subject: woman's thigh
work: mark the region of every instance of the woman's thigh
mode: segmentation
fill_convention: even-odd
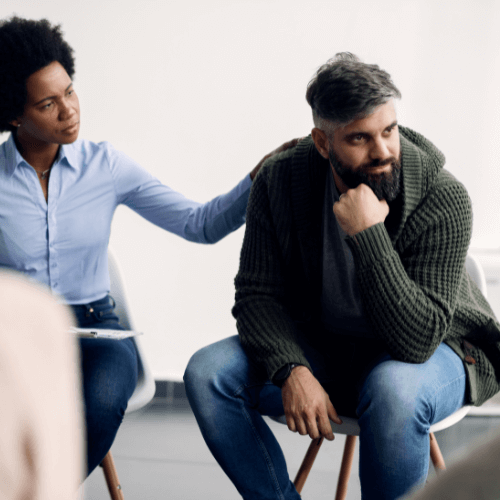
[[[117,404],[122,411],[126,410],[126,405],[134,390],[137,382],[138,372],[137,354],[134,343],[131,338],[120,340],[79,338],[83,385],[86,406],[88,410],[109,407]]]
[[[97,414],[101,412],[114,407],[113,411],[124,412],[128,401],[136,386],[138,375],[138,364],[136,347],[132,338],[120,340],[79,338],[83,385],[87,414],[94,412]],[[84,328],[109,329],[123,330],[114,311],[114,300],[109,295],[101,299],[86,305],[72,306],[78,325]]]

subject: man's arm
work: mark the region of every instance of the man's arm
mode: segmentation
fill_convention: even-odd
[[[286,308],[284,288],[285,285],[283,255],[287,253],[287,242],[280,240],[277,231],[282,235],[290,236],[290,228],[281,226],[291,220],[288,216],[281,218],[272,213],[267,186],[269,182],[279,182],[281,193],[287,193],[287,176],[270,179],[270,171],[266,168],[255,180],[248,207],[246,232],[241,253],[240,268],[235,280],[236,290],[236,302],[233,310],[242,344],[249,356],[256,362],[264,364],[271,381],[278,370],[288,363],[299,363],[303,366],[293,368],[290,375],[282,385],[282,394],[283,404],[289,429],[302,435],[309,434],[312,439],[322,435],[328,439],[333,439],[329,418],[341,423],[327,394],[310,370],[310,366],[296,338],[296,327]],[[286,164],[282,168],[290,168]],[[284,207],[285,212],[290,207]]]
[[[366,314],[374,332],[383,340],[390,354],[396,359],[407,362],[422,363],[430,357],[448,333],[457,303],[459,289],[471,235],[472,214],[470,200],[464,187],[460,183],[447,179],[438,184],[407,221],[404,232],[394,249],[385,225],[380,222],[360,231],[351,230],[349,241],[356,262],[357,274]],[[334,211],[346,214],[354,209],[350,205],[348,211],[342,210],[353,200],[348,196],[343,196]],[[349,228],[349,223],[344,221],[345,227]]]
[[[280,241],[279,234],[290,234],[290,228],[277,225],[291,225],[290,217],[282,218],[279,223],[275,221],[276,214],[272,212],[267,183],[279,182],[283,192],[287,192],[289,180],[285,174],[270,180],[271,170],[265,167],[254,180],[248,205],[245,234],[241,251],[239,271],[235,279],[236,294],[233,314],[237,321],[237,326],[242,345],[253,360],[265,366],[271,381],[278,370],[287,363],[298,363],[311,368],[297,341],[296,327],[287,309],[285,302],[285,283],[283,255],[287,253],[290,242]],[[285,199],[283,210],[288,210]]]

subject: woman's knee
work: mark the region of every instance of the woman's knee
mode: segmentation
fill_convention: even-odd
[[[133,377],[126,377],[123,379],[118,376],[110,377],[106,376],[104,371],[94,375],[84,386],[84,391],[85,407],[88,415],[94,415],[96,419],[117,418],[122,418],[125,412],[129,400],[135,388],[135,382]]]
[[[135,349],[125,344],[111,345],[103,344],[100,349],[85,352],[85,359],[82,366],[83,389],[87,414],[99,415],[99,418],[118,416],[122,417],[126,409],[128,401],[136,386],[138,376],[137,355]],[[110,342],[118,344],[115,340]],[[96,354],[94,359],[91,354]]]

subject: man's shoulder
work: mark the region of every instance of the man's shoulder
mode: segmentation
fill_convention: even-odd
[[[457,179],[451,172],[442,168],[433,183],[428,190],[417,209],[418,214],[427,218],[438,220],[442,220],[450,218],[454,220],[459,219],[465,221],[470,219],[472,214],[472,203],[468,192],[464,184]]]
[[[295,146],[288,149],[273,156],[265,161],[262,168],[268,171],[278,171],[281,169],[286,168],[292,164],[292,160],[296,150],[297,146]]]
[[[299,143],[283,152],[277,154],[265,161],[262,169],[266,172],[268,176],[272,178],[291,175],[292,169],[308,168],[312,156],[311,153],[311,149],[315,149],[311,136],[309,136],[302,139]]]
[[[452,200],[459,198],[470,199],[469,194],[464,184],[460,181],[447,169],[443,168],[439,173],[429,194],[435,197],[438,197],[448,193],[452,196]]]

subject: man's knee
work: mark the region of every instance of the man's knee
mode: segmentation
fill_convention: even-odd
[[[241,357],[242,351],[238,337],[231,337],[205,347],[196,352],[189,361],[184,374],[185,385],[188,396],[199,390],[219,390],[230,378],[235,365],[239,364],[238,361]]]
[[[379,412],[385,415],[388,419],[395,418],[404,420],[416,417],[419,412],[425,411],[426,407],[424,395],[425,391],[423,386],[422,373],[418,370],[413,369],[416,365],[391,360],[380,364],[373,369],[366,379],[361,390],[358,411],[358,415],[363,414],[369,407],[372,412]]]

